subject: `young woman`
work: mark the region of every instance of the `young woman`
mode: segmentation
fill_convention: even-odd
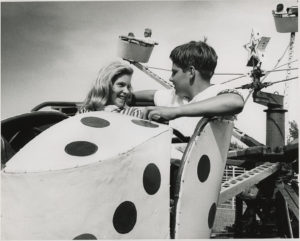
[[[91,111],[99,111],[101,110],[113,112],[117,112],[137,117],[142,118],[142,112],[140,109],[133,107],[129,107],[127,103],[131,97],[132,88],[131,85],[131,78],[133,73],[133,69],[128,65],[118,61],[115,61],[105,66],[100,70],[97,78],[94,83],[85,100],[81,108],[77,113],[83,113]]]

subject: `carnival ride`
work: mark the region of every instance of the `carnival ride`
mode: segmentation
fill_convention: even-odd
[[[251,76],[252,82],[238,88],[249,89],[255,103],[266,106],[266,146],[236,128],[229,119],[204,118],[199,122],[192,137],[188,141],[181,161],[172,163],[180,169],[171,186],[171,205],[169,195],[170,165],[170,154],[164,150],[170,149],[172,133],[168,127],[162,124],[140,120],[127,116],[102,112],[89,113],[73,116],[81,103],[67,102],[45,102],[34,108],[31,113],[25,114],[2,121],[1,151],[2,177],[2,237],[6,239],[93,239],[132,238],[206,238],[210,237],[215,218],[217,205],[235,196],[236,200],[235,221],[233,226],[228,228],[236,238],[268,238],[275,237],[294,238],[299,237],[298,180],[298,140],[285,145],[285,119],[284,96],[260,91],[271,85],[292,80],[299,77],[290,77],[293,54],[294,35],[298,30],[298,13],[295,6],[287,13],[279,13],[279,7],[273,13],[277,31],[281,33],[290,33],[291,37],[289,45],[272,70],[263,72],[258,52],[267,46],[269,39],[265,37],[258,39],[252,34],[250,42],[246,47],[250,53],[247,65],[252,68],[250,75],[246,74],[224,82],[224,84],[247,76]],[[119,36],[119,56],[131,63],[167,88],[172,88],[171,84],[164,80],[142,64],[148,62],[155,43],[127,36]],[[247,169],[245,173],[220,184],[225,165],[243,166]],[[273,82],[263,82],[272,71],[288,71],[288,76],[284,80]],[[248,146],[242,150],[228,150],[231,134]],[[289,49],[289,63],[279,65],[281,60]],[[59,112],[39,110],[49,105]],[[289,69],[279,69],[286,65]],[[136,105],[144,105],[148,103],[136,103]],[[186,139],[179,135],[179,139]]]
[[[264,51],[270,39],[269,37],[262,37],[256,38],[253,29],[251,35],[250,42],[244,46],[249,52],[249,56],[247,66],[252,68],[250,74],[245,74],[222,83],[224,84],[247,76],[251,76],[252,82],[236,88],[237,89],[250,89],[246,102],[251,94],[254,102],[267,107],[266,114],[266,146],[260,143],[235,127],[234,127],[233,135],[249,147],[243,150],[229,151],[228,156],[228,164],[253,168],[245,173],[222,184],[219,200],[219,204],[236,195],[236,216],[235,223],[232,228],[235,237],[272,237],[272,235],[291,238],[299,236],[298,183],[298,139],[291,143],[285,146],[285,121],[284,96],[274,93],[269,93],[261,91],[262,89],[275,84],[292,80],[298,78],[298,76],[291,77],[291,71],[299,68],[292,68],[290,65],[298,60],[293,60],[295,32],[298,32],[298,6],[289,7],[283,12],[283,4],[278,4],[276,11],[272,11],[277,32],[282,33],[290,33],[290,41],[282,56],[278,60],[276,64],[272,70],[266,71],[261,69],[260,51]],[[167,88],[172,88],[172,84],[163,80],[150,71],[150,67],[144,66],[138,62],[131,59],[124,55],[123,57],[131,63]],[[287,71],[287,77],[283,80],[268,82],[263,82],[269,74],[278,71]],[[254,194],[246,194],[246,190],[250,189],[254,185],[259,187]],[[288,63],[278,66],[288,50]],[[246,210],[243,210],[243,202],[247,205]],[[288,65],[287,69],[281,68]]]

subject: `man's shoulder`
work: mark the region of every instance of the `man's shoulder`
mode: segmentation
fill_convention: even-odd
[[[206,99],[222,94],[230,93],[234,93],[239,95],[243,98],[245,98],[245,92],[232,88],[228,88],[228,87],[221,84],[214,84],[209,87],[195,96],[192,101],[193,102],[197,102]]]
[[[178,106],[184,104],[184,100],[177,95],[176,94],[174,89],[169,89],[165,90],[157,90],[154,95],[154,104],[157,106],[165,106],[169,107],[174,106]]]
[[[196,102],[213,97],[217,95],[223,90],[225,89],[225,87],[221,85],[217,84],[210,86],[203,91],[199,93],[193,98],[191,102]]]

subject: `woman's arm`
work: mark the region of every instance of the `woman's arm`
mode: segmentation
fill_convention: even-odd
[[[211,116],[232,115],[237,114],[241,112],[244,106],[244,102],[243,98],[239,95],[234,93],[226,93],[201,101],[177,107],[148,107],[145,109],[144,116],[145,119],[155,119],[153,120],[160,119],[171,120],[180,117],[187,116],[192,117],[199,116]]]

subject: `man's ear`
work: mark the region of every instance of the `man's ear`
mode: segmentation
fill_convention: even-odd
[[[194,66],[189,66],[189,71],[192,79],[194,79],[195,75],[195,71],[196,71]]]
[[[196,72],[195,71],[195,67],[193,66],[189,66],[188,69],[190,76],[190,85],[193,85],[195,80],[195,76]]]

